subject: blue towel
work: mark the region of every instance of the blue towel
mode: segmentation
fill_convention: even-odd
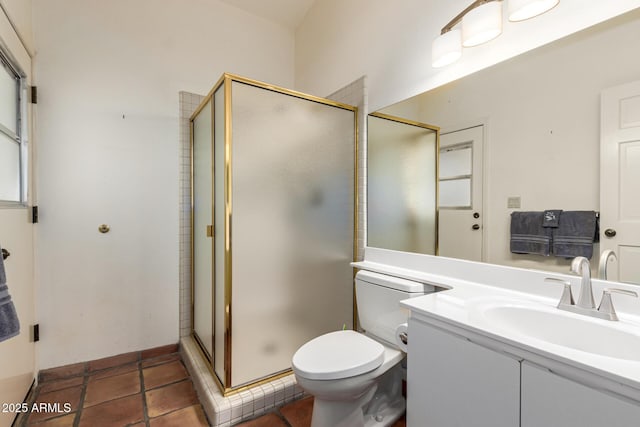
[[[510,230],[511,234],[510,245],[510,249],[512,253],[523,254],[536,254],[545,256],[549,256],[551,247],[552,228],[543,228],[544,212],[513,212],[511,215],[511,223]]]
[[[6,282],[6,275],[4,265],[4,261],[0,255],[0,342],[18,335],[20,331],[20,325],[14,305],[9,294]]]
[[[593,244],[596,240],[598,231],[598,223],[595,211],[563,211],[560,216],[559,224],[557,228],[553,229],[553,235],[552,252],[556,257],[573,258],[579,256],[583,256],[589,259],[593,256]]]

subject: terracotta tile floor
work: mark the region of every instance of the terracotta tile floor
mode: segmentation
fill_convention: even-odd
[[[103,359],[45,370],[39,373],[39,384],[30,405],[50,404],[40,412],[32,412],[17,423],[18,427],[183,427],[206,427],[210,425],[200,404],[188,373],[181,360],[177,344],[143,351],[124,354]],[[241,427],[310,427],[314,398],[308,397],[291,403],[265,415],[237,425]],[[405,427],[405,418],[403,417],[391,427]]]
[[[237,425],[237,427],[310,427],[311,423],[311,418],[313,406],[313,397],[307,397],[284,406],[275,411],[249,421]],[[405,415],[393,424],[392,427],[406,427]]]
[[[33,411],[17,424],[22,427],[122,427],[126,426],[155,427],[181,426],[196,427],[209,425],[195,392],[189,375],[180,358],[177,344],[143,351],[124,354],[98,360],[45,370],[39,373],[39,384],[34,394],[32,405],[49,404],[41,412]]]

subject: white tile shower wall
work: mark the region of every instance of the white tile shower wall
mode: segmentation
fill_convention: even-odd
[[[180,138],[180,161],[179,175],[180,179],[179,190],[179,221],[180,227],[179,246],[179,268],[180,300],[179,304],[180,316],[180,336],[185,337],[191,335],[191,216],[191,176],[190,117],[204,97],[196,94],[180,91],[179,96]]]
[[[366,120],[368,112],[368,100],[367,77],[363,76],[346,86],[328,96],[328,99],[358,107],[358,178],[358,184],[357,193],[358,197],[357,216],[357,261],[362,260],[364,255],[364,248],[366,244],[366,218],[365,214],[366,202],[366,137],[367,131]]]
[[[258,385],[226,397],[222,395],[204,358],[196,342],[190,335],[181,339],[181,351],[183,359],[192,377],[194,384],[203,407],[213,427],[227,427],[248,419],[254,418],[267,412],[304,396],[304,391],[297,385],[293,374],[269,382],[265,384]]]

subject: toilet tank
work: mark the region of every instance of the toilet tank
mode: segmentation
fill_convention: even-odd
[[[409,311],[399,306],[400,301],[430,293],[435,292],[436,288],[432,285],[373,272],[361,270],[356,275],[355,281],[356,287],[356,301],[360,326],[366,334],[387,342],[395,347],[395,331],[398,325],[407,322]]]

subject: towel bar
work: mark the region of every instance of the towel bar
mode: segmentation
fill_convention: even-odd
[[[1,250],[3,260],[5,260],[10,256],[10,252],[3,248]]]

